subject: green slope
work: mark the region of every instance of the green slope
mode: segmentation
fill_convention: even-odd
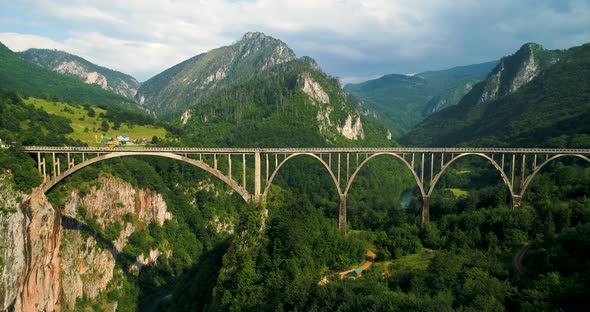
[[[344,89],[384,115],[384,121],[386,125],[392,128],[394,137],[399,137],[425,118],[426,116],[443,108],[454,105],[468,92],[474,84],[484,79],[497,63],[496,61],[486,63],[464,66],[438,71],[428,71],[411,76],[395,74],[387,75],[377,79],[368,81],[358,84],[348,84]]]
[[[95,84],[103,84],[103,88],[110,91],[126,97],[132,99],[140,83],[134,78],[129,75],[97,65],[75,55],[63,51],[44,49],[30,49],[23,52],[16,53],[29,63],[36,64],[61,73],[68,74],[78,77],[85,82],[88,78],[93,78],[96,80]]]
[[[168,69],[143,83],[135,96],[136,100],[146,109],[158,115],[164,115],[179,111],[217,90],[236,82],[247,80],[255,74],[278,64],[295,59],[295,55],[292,50],[279,40],[260,33],[247,33],[241,40],[232,45],[218,48],[191,58]]]
[[[128,107],[135,107],[135,103],[119,95],[106,91],[95,85],[89,85],[82,82],[76,78],[59,74],[37,65],[31,64],[24,60],[5,46],[0,43],[0,86],[7,90],[12,90],[22,94],[38,97],[66,101],[72,101],[80,103],[89,103],[97,105],[116,105]]]
[[[116,123],[102,116],[109,116],[109,111],[98,107],[94,107],[94,114],[89,115],[89,110],[81,106],[35,98],[29,98],[22,101],[26,104],[31,104],[36,108],[41,109],[51,115],[60,116],[65,118],[70,121],[73,132],[65,136],[91,146],[104,146],[100,142],[101,136],[110,137],[116,137],[124,133],[128,135],[131,140],[138,140],[146,138],[150,142],[154,135],[163,139],[166,135],[166,130],[158,126],[148,124],[144,125],[133,124],[131,121],[120,123],[119,127],[115,127]],[[107,131],[100,129],[104,120],[109,126]]]
[[[356,107],[349,102],[338,81],[322,72],[311,58],[302,58],[275,66],[254,76],[250,79],[225,88],[199,100],[190,110],[191,117],[184,127],[186,135],[184,139],[187,145],[274,146],[318,146],[333,145],[344,146],[367,145],[389,145],[393,143],[386,139],[386,130],[375,123],[371,117],[361,115]],[[339,129],[344,127],[348,118],[355,122],[360,118],[364,136],[353,139],[346,138]],[[318,99],[314,98],[304,91],[306,85],[315,84],[319,93],[324,92],[329,100],[325,103]]]
[[[590,143],[590,44],[567,50],[558,62],[541,71],[536,77],[513,93],[488,102],[481,103],[481,96],[488,85],[484,82],[478,84],[457,106],[451,107],[429,117],[414,130],[402,139],[403,144],[416,145],[449,146],[460,144],[495,146],[533,146],[588,147]],[[499,86],[499,90],[510,86]]]

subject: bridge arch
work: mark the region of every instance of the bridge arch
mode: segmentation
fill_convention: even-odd
[[[110,153],[101,155],[84,161],[68,169],[58,176],[43,185],[44,194],[62,180],[70,175],[83,168],[100,161],[121,157],[130,156],[155,156],[173,159],[185,162],[200,168],[213,175],[228,185],[242,197],[246,202],[250,201],[252,197],[245,188],[241,187],[237,182],[227,177],[220,171],[211,167],[204,162],[172,153],[150,152],[118,152],[114,153]]]
[[[416,182],[416,183],[420,190],[422,196],[426,195],[423,184],[420,180],[416,171],[412,168],[411,164],[398,154],[394,153],[386,152],[382,152],[380,153],[376,153],[371,155],[361,162],[354,172],[352,174],[347,184],[343,194],[346,195],[348,192],[355,178],[359,172],[362,167],[370,160],[378,156],[382,155],[386,155],[391,156],[398,159],[402,161],[406,167],[410,170]]]
[[[529,175],[527,177],[523,183],[522,188],[519,195],[522,197],[530,184],[532,180],[536,175],[538,173],[539,173],[542,168],[551,162],[557,159],[568,156],[573,157],[579,158],[588,161],[586,162],[590,162],[590,158],[586,156],[579,154],[557,154],[547,159],[533,170],[533,172]]]
[[[501,167],[496,161],[489,156],[485,154],[481,153],[463,153],[453,158],[442,167],[441,169],[434,177],[427,193],[427,197],[431,195],[436,185],[440,179],[442,175],[448,168],[452,164],[456,161],[464,157],[469,156],[478,156],[483,158],[489,161],[501,175],[503,181],[508,188],[512,197],[516,194],[514,192],[514,188],[510,180]]]
[[[318,160],[323,165],[330,175],[335,185],[339,195],[343,194],[342,193],[341,188],[336,177],[328,164],[320,157],[312,153],[295,153],[288,156],[280,162],[278,166],[274,170],[267,183],[262,194],[263,197],[266,198],[272,182],[278,173],[280,168],[289,160],[295,157],[300,156],[308,156]]]

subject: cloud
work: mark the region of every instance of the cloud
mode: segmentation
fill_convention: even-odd
[[[23,51],[32,48],[36,48],[41,47],[49,49],[54,49],[63,50],[67,47],[63,44],[46,37],[35,35],[30,34],[8,33],[0,33],[0,41],[14,51]]]
[[[523,43],[533,40],[550,48],[565,48],[589,41],[590,17],[590,4],[583,0],[552,1],[546,0],[524,0],[520,1],[434,0],[412,1],[390,0],[180,0],[171,1],[149,0],[110,0],[94,1],[62,0],[56,1],[26,0],[20,4],[11,4],[11,16],[1,22],[2,29],[12,29],[0,34],[0,40],[15,50],[31,47],[57,48],[79,55],[101,65],[132,74],[143,80],[185,59],[213,48],[235,42],[247,31],[262,31],[286,42],[299,55],[308,55],[317,59],[321,67],[331,74],[354,80],[358,77],[366,77],[395,72],[417,72],[491,60],[513,52]]]

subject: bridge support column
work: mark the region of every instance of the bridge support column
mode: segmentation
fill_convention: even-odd
[[[518,195],[512,195],[512,201],[511,203],[512,209],[519,208],[521,206],[521,202],[522,196]]]
[[[256,150],[255,155],[255,175],[254,179],[255,189],[254,195],[255,197],[255,201],[258,202],[261,200],[261,163],[260,152]]]
[[[422,202],[423,202],[422,206],[421,217],[421,226],[423,226],[429,223],[429,199],[430,201],[429,195],[423,195],[422,198]]]
[[[344,236],[346,233],[346,224],[347,220],[346,213],[346,194],[340,194],[339,218],[339,229]]]

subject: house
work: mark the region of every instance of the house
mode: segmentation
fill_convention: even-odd
[[[111,137],[102,137],[101,139],[101,143],[108,147],[112,148],[117,146],[119,145],[118,141],[115,140]]]
[[[117,140],[121,145],[129,143],[131,141],[128,135],[129,134],[123,133],[117,137]]]

